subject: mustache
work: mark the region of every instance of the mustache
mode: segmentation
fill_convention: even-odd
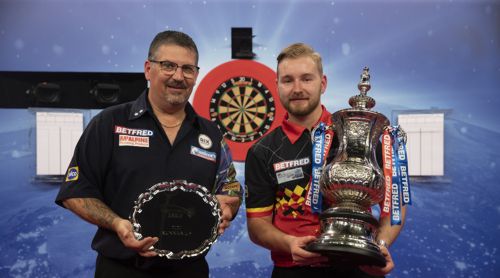
[[[289,98],[290,100],[301,99],[305,99],[309,97],[306,94],[302,93],[293,93]]]
[[[183,82],[171,81],[167,82],[166,81],[166,86],[171,87],[178,89],[186,89],[187,87]]]

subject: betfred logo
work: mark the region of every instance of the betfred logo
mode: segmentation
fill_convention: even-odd
[[[115,130],[113,131],[117,134],[120,134],[136,136],[153,136],[153,131],[145,129],[134,129],[121,126],[115,126]]]
[[[273,166],[275,172],[281,171],[290,168],[292,168],[306,165],[310,163],[310,159],[308,157],[304,158],[295,160],[285,161],[274,163]]]
[[[79,169],[77,165],[76,167],[72,167],[68,169],[67,175],[65,180],[66,182],[70,181],[74,181],[78,180],[79,174]]]

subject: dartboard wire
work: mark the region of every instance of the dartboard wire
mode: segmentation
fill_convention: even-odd
[[[247,111],[253,109],[257,109],[263,107],[267,108],[268,104],[266,100],[264,99],[257,100],[257,102],[254,98],[250,104],[245,107],[245,111]]]
[[[249,96],[254,104],[261,100],[265,100],[265,98],[263,94],[259,91],[257,90],[253,90],[251,94]],[[247,102],[247,105],[244,107],[246,108],[250,107]]]
[[[233,124],[233,119],[232,115],[239,112],[239,110],[232,112],[224,111],[220,111],[219,115],[218,113],[218,118],[222,125],[227,128],[231,128],[229,126]]]
[[[230,108],[234,109],[239,110],[239,107],[236,107],[235,105],[224,100],[221,100],[219,103],[218,107],[227,108],[229,109]]]
[[[267,117],[265,112],[258,112],[259,109],[264,108],[265,111],[267,107],[263,105],[257,107],[255,104],[252,104],[253,107],[249,109],[254,111],[248,111],[237,109],[232,105],[234,108],[225,107],[226,109],[225,113],[226,115],[226,119],[230,120],[231,125],[226,124],[226,126],[230,128],[230,130],[240,135],[242,126],[248,126],[245,122],[250,122],[249,125],[254,127],[253,132],[248,134],[255,133],[255,128],[260,128],[265,121]],[[245,133],[248,133],[247,128],[245,128]],[[257,122],[256,119],[260,119],[260,123]],[[232,98],[233,101],[236,98]],[[239,131],[237,132],[239,126]]]
[[[224,132],[224,136],[232,141],[239,142],[246,142],[255,140],[254,136],[259,137],[266,133],[273,120],[273,116],[276,111],[273,100],[268,93],[267,88],[258,83],[259,81],[249,77],[239,77],[239,81],[237,78],[232,78],[221,85],[222,91],[211,98],[216,101],[211,103],[211,111],[215,112],[212,118],[224,129],[228,132]]]
[[[255,132],[255,130],[256,130],[260,127],[255,121],[251,121],[248,123],[250,126],[252,131]]]
[[[245,112],[243,112],[242,115],[243,115],[242,119],[244,119],[244,123],[243,121],[244,127],[244,133],[247,134],[249,133],[249,129],[251,128],[251,124],[249,124],[253,121],[249,119]],[[250,128],[246,128],[248,127],[250,126]],[[241,128],[240,129],[241,131]]]
[[[245,103],[247,98],[246,91],[246,87],[240,87],[238,86],[239,95],[241,102],[241,107],[245,107]]]
[[[246,133],[246,127],[245,129],[247,119],[245,115],[245,107],[248,102],[250,99],[247,94],[248,90],[246,86],[244,87],[238,87],[237,93],[239,93],[239,95],[235,95],[234,97],[237,101],[239,100],[238,104],[241,104],[240,109],[238,115],[236,119],[235,127],[239,127],[237,133],[239,134]],[[234,89],[233,92],[235,92]],[[244,129],[243,131],[241,130]]]
[[[228,93],[224,93],[220,99],[219,102],[219,107],[221,104],[221,102],[224,102],[228,104],[225,106],[231,106],[239,109],[239,105],[233,103],[233,99]]]
[[[250,94],[248,97],[249,99],[245,105],[245,109],[249,108],[256,105],[259,101],[265,100],[264,96],[259,92],[255,90],[254,90],[251,92],[256,94]]]
[[[256,117],[255,117],[252,119],[248,119],[248,115],[246,115],[247,118],[246,127],[248,127],[247,131],[245,132],[248,134],[252,133],[250,132],[256,132],[254,131],[260,127],[255,121]]]
[[[233,95],[232,99],[234,99],[238,106],[238,110],[241,112],[243,109],[244,111],[244,101],[245,103],[244,95],[242,96],[241,94],[237,95],[235,95],[237,94]],[[234,93],[235,93],[234,89],[233,92]],[[242,91],[238,92],[241,93],[241,92]]]
[[[240,110],[239,108],[229,107],[224,107],[226,112],[228,113],[232,113],[240,111]]]
[[[260,127],[263,122],[264,122],[266,118],[267,107],[267,103],[266,101],[264,105],[258,106],[257,105],[256,101],[257,99],[264,100],[261,94],[257,94],[252,98],[252,102],[251,103],[249,102],[247,103],[247,107],[245,107],[245,113],[249,119],[257,125],[257,127]],[[259,124],[258,125],[255,121],[256,118],[259,118],[263,121]],[[263,108],[264,109],[264,113],[258,111]]]
[[[221,123],[222,122],[224,127],[229,131],[231,131],[234,126],[234,121],[232,121],[232,119],[228,117],[225,117],[221,119]]]
[[[245,104],[244,110],[247,111],[250,109],[254,108],[255,107],[257,103],[256,102],[256,98],[251,98],[251,100],[250,98],[248,102],[247,100],[246,106]]]
[[[226,109],[224,111],[225,112],[239,111],[241,109],[239,106],[235,105],[234,99],[231,98],[229,101],[220,99],[218,106],[219,109],[217,109],[221,112],[224,110],[220,109],[222,108]]]
[[[240,97],[239,91],[239,87],[232,87],[228,89],[228,94],[229,96],[229,91],[231,92],[230,97],[235,100],[236,104],[237,102],[238,107],[242,107],[242,103]]]
[[[231,102],[232,106],[238,110],[239,111],[241,110],[241,106],[239,102],[238,101],[237,97],[233,96],[231,100]]]
[[[244,134],[248,133],[246,131],[246,127],[247,123],[246,118],[244,113],[242,113],[241,121],[239,130],[239,134]]]
[[[243,114],[244,113],[239,113],[238,117],[235,122],[235,127],[237,126],[238,128],[237,129],[233,128],[233,132],[236,134],[240,134],[242,133],[238,130],[240,130]]]
[[[227,117],[234,118],[232,117],[234,113],[239,113],[241,109],[238,102],[237,97],[235,97],[234,94],[229,93],[233,91],[227,90],[223,95],[220,101],[218,107],[220,117],[221,116],[225,114],[226,116]],[[223,101],[228,105],[223,105],[222,101]],[[229,109],[230,106],[233,109]]]
[[[261,106],[257,106],[253,105],[252,107],[246,108],[245,109],[246,112],[252,112],[250,113],[258,112],[259,109],[264,108],[264,109],[267,107]]]
[[[246,107],[249,101],[253,100],[252,93],[256,90],[252,87],[247,85],[247,86],[243,87],[245,88],[245,93],[244,91],[245,97],[245,102],[244,102],[242,107]]]
[[[262,100],[255,102],[256,103],[251,106],[247,108],[252,108],[253,106],[258,107],[263,107],[268,105],[266,100],[264,99],[263,98]]]
[[[256,120],[257,119],[261,120],[263,122],[265,121],[267,117],[265,113],[251,113],[245,112],[246,117],[252,122],[254,122],[259,126],[262,124],[257,123]],[[257,115],[260,114],[262,115]]]
[[[230,115],[228,112],[228,116],[234,124],[238,124],[238,119],[242,113],[241,111],[235,111],[237,112],[232,112]]]

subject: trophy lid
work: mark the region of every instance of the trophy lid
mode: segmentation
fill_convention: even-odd
[[[367,92],[371,89],[370,80],[369,68],[365,66],[363,69],[360,82],[358,84],[358,88],[361,92],[357,95],[353,96],[349,99],[349,104],[352,108],[362,110],[368,110],[374,107],[376,102],[371,96],[367,96]]]

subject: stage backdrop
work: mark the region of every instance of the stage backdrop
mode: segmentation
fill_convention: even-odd
[[[422,183],[412,182],[413,206],[409,208],[406,226],[391,250],[397,266],[389,277],[498,277],[500,273],[499,250],[500,214],[498,170],[500,163],[500,123],[497,111],[500,104],[498,89],[500,77],[500,9],[498,1],[185,1],[83,1],[0,0],[0,71],[15,71],[141,72],[150,41],[157,32],[168,29],[184,31],[192,36],[199,46],[201,71],[199,82],[214,68],[231,60],[230,27],[253,27],[256,61],[274,70],[276,56],[282,48],[291,43],[300,41],[313,45],[322,55],[329,86],[322,100],[330,112],[347,107],[348,97],[357,93],[356,86],[362,66],[370,66],[372,76],[372,89],[370,93],[377,101],[376,110],[390,116],[393,110],[432,109],[446,109],[445,128],[445,182]],[[35,182],[35,118],[33,110],[0,108],[0,277],[92,277],[95,257],[89,245],[96,228],[52,203],[58,190],[56,185]],[[268,277],[272,266],[267,251],[251,243],[247,237],[244,205],[231,227],[213,247],[208,256],[212,277]],[[99,111],[83,110],[85,123]],[[243,163],[237,163],[238,177],[244,184]]]

